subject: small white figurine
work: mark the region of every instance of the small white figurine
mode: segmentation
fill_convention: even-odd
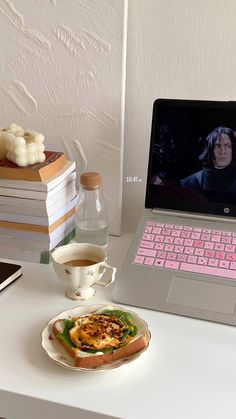
[[[13,123],[8,128],[0,129],[0,160],[6,158],[19,166],[26,166],[37,163],[40,163],[44,161],[46,157],[44,153],[45,147],[43,143],[44,142],[44,138],[43,134],[33,131],[29,129],[24,130],[23,128],[18,125]]]

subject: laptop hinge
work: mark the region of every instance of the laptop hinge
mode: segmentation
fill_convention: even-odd
[[[230,218],[211,215],[209,216],[196,213],[191,213],[181,212],[166,210],[162,210],[155,208],[154,207],[151,211],[153,215],[159,215],[176,216],[182,218],[197,219],[211,221],[219,221],[229,223],[235,223],[236,219],[232,217]]]

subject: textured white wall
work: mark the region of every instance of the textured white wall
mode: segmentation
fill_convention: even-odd
[[[144,204],[145,186],[153,100],[158,97],[231,100],[236,100],[236,58],[235,54],[236,38],[236,0],[129,0],[125,130],[124,171],[122,179],[122,146],[123,114],[125,31],[124,18],[127,0],[0,0],[0,88],[1,110],[0,126],[4,126],[13,121],[45,133],[48,147],[62,149],[62,139],[78,138],[89,160],[89,169],[99,169],[104,177],[106,195],[109,200],[110,225],[113,232],[119,233],[121,201],[121,180],[123,180],[123,229],[133,231]],[[135,176],[143,181],[130,183],[125,178]]]
[[[13,121],[26,128],[31,128],[44,134],[46,149],[63,150],[62,140],[78,139],[88,160],[88,170],[97,170],[101,172],[104,183],[104,189],[108,204],[110,218],[109,222],[110,232],[118,235],[120,230],[122,195],[123,124],[124,114],[125,63],[127,0],[0,0],[0,99],[1,107],[0,126],[4,127]]]
[[[236,0],[129,0],[128,29],[125,132],[123,192],[123,228],[132,232],[137,224],[138,218],[144,206],[145,187],[153,100],[158,97],[221,100],[236,100],[236,4]],[[142,182],[129,183],[125,180],[127,176],[141,178]]]

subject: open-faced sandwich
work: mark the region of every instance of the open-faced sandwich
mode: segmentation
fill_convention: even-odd
[[[132,313],[116,309],[106,308],[100,311],[69,319],[59,319],[54,322],[53,327],[53,332],[56,338],[63,346],[69,354],[74,360],[75,367],[93,369],[105,364],[108,364],[121,359],[125,359],[145,349],[148,344],[148,338],[144,332],[139,329],[138,325],[134,323]]]

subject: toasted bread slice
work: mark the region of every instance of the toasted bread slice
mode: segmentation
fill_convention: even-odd
[[[130,342],[123,346],[110,352],[104,353],[97,351],[97,353],[90,353],[82,351],[78,348],[69,345],[60,336],[64,329],[64,319],[60,319],[55,321],[53,325],[53,332],[56,338],[62,345],[70,356],[74,359],[74,363],[75,367],[90,369],[93,369],[101,366],[105,364],[108,364],[121,359],[125,359],[137,353],[146,348],[148,344],[148,340],[146,336],[141,334],[136,335]]]

